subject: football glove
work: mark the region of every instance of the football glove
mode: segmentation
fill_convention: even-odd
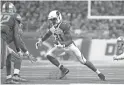
[[[29,60],[33,63],[37,61],[37,60],[34,56],[33,58],[33,54],[32,56],[28,51],[24,53],[24,56],[27,56]]]
[[[38,42],[36,42],[35,46],[36,48],[37,50],[40,45],[41,47],[42,39],[41,38],[38,38]]]

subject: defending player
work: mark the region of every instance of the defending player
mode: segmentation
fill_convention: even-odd
[[[59,68],[62,74],[60,78],[61,79],[70,71],[62,65],[61,65],[59,61],[55,58],[54,53],[57,50],[64,50],[66,52],[72,53],[72,55],[75,55],[80,62],[80,63],[85,65],[89,68],[91,69],[98,74],[98,75],[101,80],[105,80],[105,76],[97,69],[95,67],[90,61],[86,60],[84,56],[83,56],[78,48],[73,41],[71,36],[70,33],[70,26],[69,24],[62,21],[62,16],[60,12],[56,10],[52,11],[51,11],[48,16],[48,20],[49,20],[51,24],[48,27],[49,29],[47,33],[41,38],[40,37],[37,43],[36,42],[36,47],[41,45],[41,43],[47,39],[52,35],[55,37],[56,42],[54,47],[50,50],[48,52],[46,55],[47,59],[53,64]]]
[[[124,48],[124,37],[120,36],[117,40],[117,50],[122,51],[122,54],[117,56],[114,56],[113,59],[116,60],[124,60],[124,50],[123,52]]]
[[[5,83],[10,84],[18,84],[20,80],[21,81],[26,81],[26,80],[20,77],[19,72],[20,72],[22,57],[21,59],[22,55],[23,54],[29,57],[30,59],[30,55],[23,42],[21,39],[19,31],[20,26],[21,22],[21,18],[19,14],[16,13],[16,9],[14,5],[12,3],[8,2],[7,2],[3,4],[2,8],[1,23],[1,35],[2,39],[6,42],[7,49],[9,52],[6,58],[6,70],[7,74],[6,81]],[[14,72],[13,77],[11,74],[11,62],[14,62]],[[9,45],[11,43],[13,42],[16,48],[16,50],[17,52],[14,51],[14,49],[10,48]]]

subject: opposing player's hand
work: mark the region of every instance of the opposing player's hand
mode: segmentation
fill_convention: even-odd
[[[36,42],[35,46],[36,48],[37,50],[40,45],[41,47],[42,40],[40,37],[38,40],[38,42]]]

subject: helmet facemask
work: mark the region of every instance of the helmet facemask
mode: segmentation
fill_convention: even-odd
[[[53,23],[51,24],[56,25],[58,22],[57,18],[53,18],[49,19],[50,23]]]

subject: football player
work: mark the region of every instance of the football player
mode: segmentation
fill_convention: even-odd
[[[124,58],[124,50],[123,52],[124,48],[124,37],[122,36],[120,36],[117,40],[117,50],[122,51],[122,54],[117,56],[114,56],[113,59],[116,60],[123,60]]]
[[[38,48],[38,46],[41,46],[43,41],[44,41],[50,37],[52,34],[55,38],[56,42],[54,47],[50,50],[48,52],[46,55],[46,56],[49,61],[60,69],[61,73],[60,79],[62,79],[69,71],[69,69],[68,69],[62,65],[60,63],[55,57],[54,52],[58,50],[64,50],[64,51],[76,56],[78,60],[79,60],[81,64],[85,65],[92,70],[97,73],[99,77],[101,80],[105,80],[105,76],[97,69],[96,68],[91,62],[85,59],[85,58],[78,48],[75,44],[70,34],[70,24],[65,22],[62,20],[62,16],[60,12],[57,10],[53,10],[55,11],[51,11],[48,16],[48,20],[50,21],[50,25],[48,27],[48,31],[44,36],[39,38],[35,45],[36,45],[36,48]]]
[[[18,84],[20,80],[21,81],[26,81],[26,79],[21,78],[19,74],[21,66],[22,56],[22,51],[24,55],[28,56],[29,59],[30,57],[30,55],[25,45],[20,36],[19,29],[20,29],[21,19],[20,15],[16,13],[16,9],[14,5],[10,2],[7,2],[3,4],[2,8],[1,23],[1,35],[2,39],[6,42],[7,49],[9,52],[6,58],[6,70],[7,74],[5,83],[10,84]],[[14,62],[14,72],[13,77],[11,74],[11,62]],[[16,50],[15,52],[14,49],[9,47],[10,43],[14,42],[12,43],[14,43]]]

